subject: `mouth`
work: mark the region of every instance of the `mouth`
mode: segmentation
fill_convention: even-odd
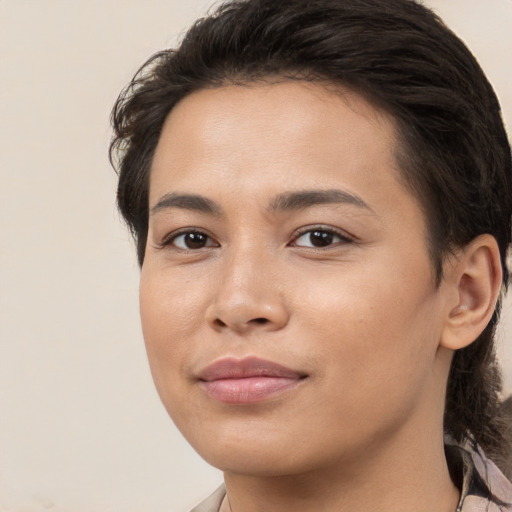
[[[202,370],[198,375],[198,379],[202,387],[210,398],[229,404],[251,404],[261,402],[267,399],[272,398],[295,387],[307,378],[306,374],[286,367],[271,361],[252,357],[243,359],[227,358],[219,360]]]

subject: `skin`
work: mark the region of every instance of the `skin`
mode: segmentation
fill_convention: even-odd
[[[445,387],[452,354],[448,329],[463,294],[458,287],[461,266],[447,266],[441,285],[437,288],[426,245],[426,223],[418,202],[400,183],[395,156],[395,129],[391,118],[354,93],[298,82],[223,87],[193,93],[176,106],[166,120],[151,168],[149,233],[140,286],[141,317],[148,356],[156,387],[169,414],[192,446],[211,464],[223,470],[232,511],[380,510],[454,511],[459,497],[449,477],[443,450],[442,422]],[[297,386],[255,404],[225,404],[208,396],[197,376],[201,369],[224,357],[242,358],[255,355],[295,370],[305,376]],[[282,197],[307,190],[343,192],[317,204],[290,207]],[[203,203],[169,200],[177,195],[199,195],[208,200],[214,211],[206,212]],[[203,245],[188,246],[184,232],[203,233]],[[310,231],[322,230],[329,245],[316,247]],[[481,260],[490,251],[481,249]]]

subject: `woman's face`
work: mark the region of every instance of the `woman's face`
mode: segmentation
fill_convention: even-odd
[[[389,117],[349,91],[330,92],[319,85],[296,82],[221,87],[192,94],[174,108],[165,123],[151,169],[149,234],[140,286],[142,324],[151,370],[161,399],[183,435],[208,462],[228,472],[264,475],[296,474],[349,460],[401,439],[411,439],[434,424],[440,430],[443,391],[448,365],[439,363],[446,295],[442,284],[437,289],[427,249],[424,217],[416,200],[400,185],[394,153],[396,133]]]

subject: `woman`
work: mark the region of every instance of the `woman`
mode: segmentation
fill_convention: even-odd
[[[224,471],[225,485],[195,511],[367,510],[392,511],[512,510],[512,486],[485,453],[504,468],[511,454],[500,409],[500,378],[492,347],[501,296],[508,279],[506,255],[511,235],[512,193],[511,156],[496,97],[479,66],[464,45],[429,10],[410,0],[241,0],[227,3],[192,27],[177,50],[162,51],[145,64],[114,106],[112,155],[119,167],[118,204],[136,239],[142,271],[140,293],[142,325],[153,378],[164,405],[181,432],[204,459]]]

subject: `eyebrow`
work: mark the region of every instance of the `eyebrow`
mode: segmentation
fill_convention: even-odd
[[[168,193],[161,197],[155,205],[150,209],[150,214],[153,215],[163,210],[171,208],[178,208],[201,212],[207,214],[220,215],[222,212],[220,208],[216,203],[209,199],[200,195],[188,194]]]
[[[373,211],[361,197],[345,191],[337,189],[331,189],[329,190],[308,190],[279,194],[271,203],[268,210],[272,212],[290,210],[301,210],[312,206],[326,204],[348,204],[363,208],[373,212]]]
[[[332,189],[328,190],[308,190],[283,193],[276,196],[271,202],[267,210],[270,212],[274,212],[305,209],[313,206],[325,204],[350,204],[374,212],[361,197],[349,192],[337,189]],[[173,193],[168,193],[161,197],[155,205],[150,209],[150,214],[153,215],[163,210],[174,208],[180,208],[218,216],[222,214],[222,209],[213,201],[201,195]]]

